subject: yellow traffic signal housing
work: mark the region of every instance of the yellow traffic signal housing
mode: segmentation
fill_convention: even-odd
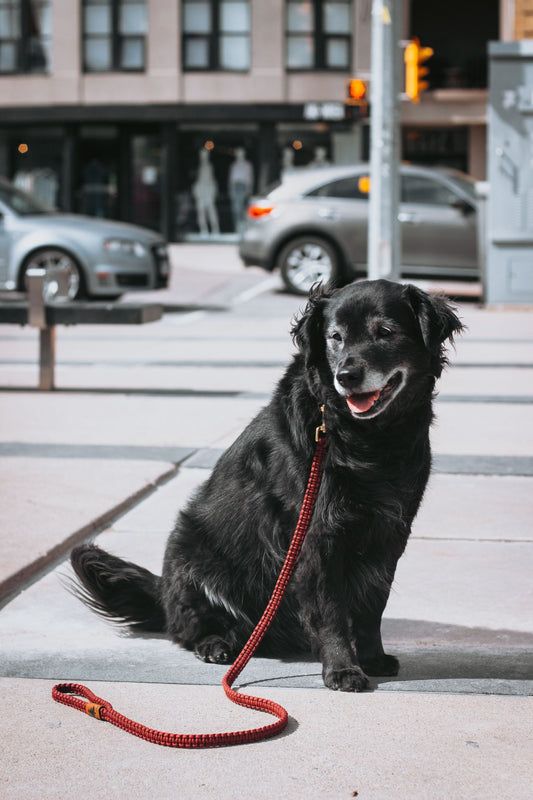
[[[345,103],[347,106],[360,108],[359,109],[361,116],[366,116],[368,112],[368,83],[358,78],[352,78],[346,82],[346,96]]]
[[[420,102],[420,93],[428,88],[429,84],[423,78],[429,74],[429,70],[426,66],[422,66],[434,53],[433,49],[429,47],[422,47],[418,38],[414,37],[406,47],[404,52],[405,72],[405,92],[412,102],[416,103]]]

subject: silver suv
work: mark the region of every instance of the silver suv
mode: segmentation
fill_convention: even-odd
[[[370,180],[368,163],[352,167],[305,168],[284,173],[281,181],[263,196],[253,198],[247,210],[247,222],[239,244],[239,255],[246,266],[259,266],[271,271],[278,267],[288,290],[305,295],[315,282],[332,280],[339,284],[367,274],[367,233]],[[401,202],[398,217],[401,223],[401,277],[430,277],[476,280],[478,276],[477,238],[477,207],[474,180],[465,174],[450,169],[433,169],[401,164]]]

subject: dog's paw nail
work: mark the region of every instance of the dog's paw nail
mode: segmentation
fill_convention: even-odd
[[[195,648],[195,655],[200,659],[207,663],[224,664],[230,663],[231,659],[231,653],[228,644],[224,640],[219,637],[210,637],[198,643]]]
[[[323,677],[326,687],[334,690],[350,692],[359,692],[369,688],[369,682],[367,677],[361,669],[357,667],[353,667],[339,670],[325,670]]]

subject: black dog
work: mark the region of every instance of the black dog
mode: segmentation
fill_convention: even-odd
[[[311,296],[305,311],[293,327],[293,336],[299,350],[268,404],[220,459],[211,475],[179,517],[167,545],[162,578],[88,544],[72,552],[72,564],[85,590],[80,591],[91,608],[137,630],[164,632],[207,662],[228,663],[235,659],[268,602],[296,524],[314,452],[314,433],[321,420],[320,406],[324,403],[328,442],[323,475],[312,521],[294,574],[279,612],[261,645],[262,654],[278,655],[313,649],[322,662],[324,683],[331,688],[356,692],[368,686],[367,675],[396,675],[398,659],[383,652],[380,625],[398,560],[404,550],[430,471],[429,431],[435,382],[445,365],[444,343],[463,327],[446,299],[431,297],[417,288],[381,280],[355,283],[338,290],[317,289]]]

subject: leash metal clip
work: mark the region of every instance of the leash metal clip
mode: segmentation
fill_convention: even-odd
[[[321,436],[326,434],[325,413],[325,404],[320,405],[320,409],[322,416],[322,423],[316,428],[315,433],[315,441],[318,442]]]

